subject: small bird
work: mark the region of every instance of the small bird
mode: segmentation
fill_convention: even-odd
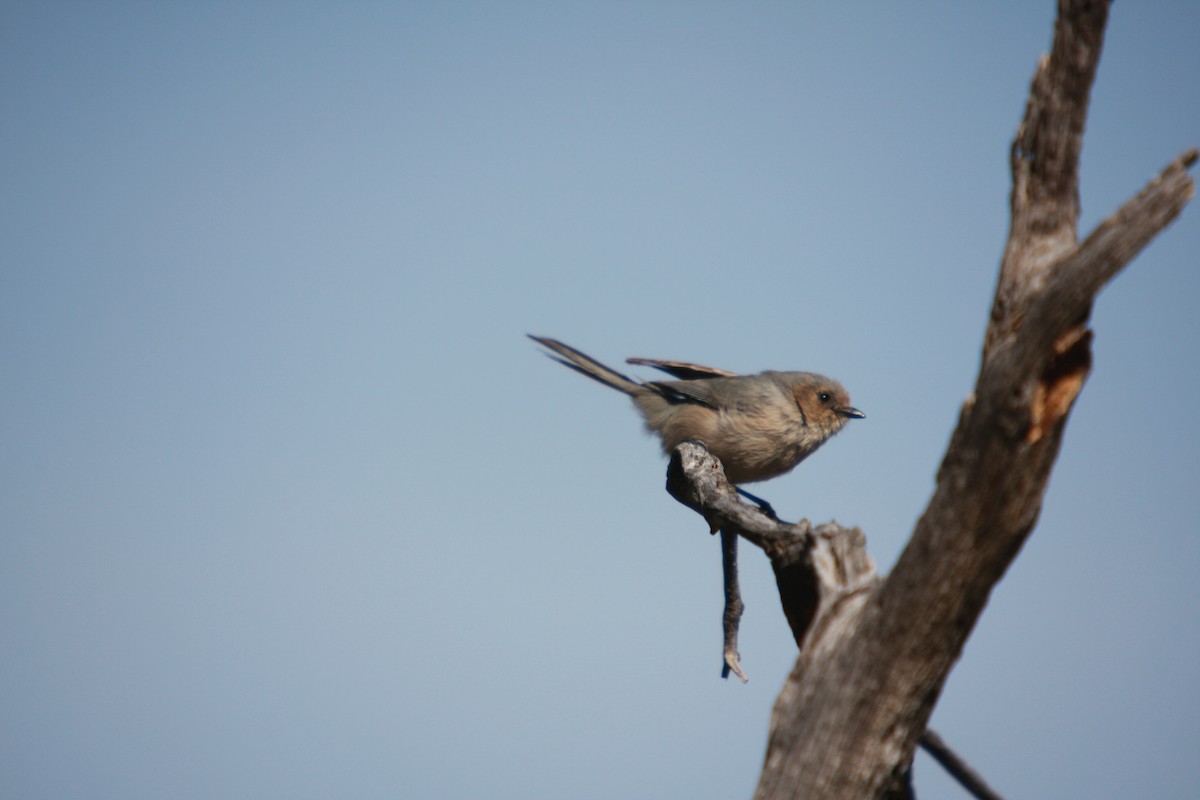
[[[528,336],[548,349],[551,358],[603,384],[629,395],[644,418],[646,429],[658,436],[668,456],[678,444],[688,440],[700,440],[723,464],[728,480],[735,485],[766,480],[790,471],[844,426],[849,419],[862,419],[866,415],[851,405],[848,394],[839,382],[815,373],[770,371],[744,376],[692,363],[639,358],[628,359],[628,363],[652,366],[681,380],[637,382],[552,337]]]

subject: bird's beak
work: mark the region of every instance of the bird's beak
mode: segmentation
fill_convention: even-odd
[[[835,408],[836,412],[848,418],[862,419],[866,417],[864,413],[852,407]]]

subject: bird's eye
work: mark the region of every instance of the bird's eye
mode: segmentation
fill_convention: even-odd
[[[823,403],[827,403],[830,401],[831,397],[830,393],[826,392],[821,392],[818,396],[820,401]]]

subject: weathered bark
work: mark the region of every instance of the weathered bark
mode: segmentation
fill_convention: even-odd
[[[736,532],[766,551],[776,572],[782,604],[801,652],[775,705],[766,757],[756,799],[905,797],[911,758],[944,684],[988,598],[1035,525],[1071,407],[1091,368],[1089,315],[1097,292],[1182,211],[1194,191],[1188,169],[1198,158],[1195,149],[1182,155],[1083,241],[1078,242],[1078,166],[1090,89],[1100,54],[1109,3],[1102,0],[1061,0],[1052,49],[1038,64],[1024,118],[1012,145],[1012,217],[974,394],[966,402],[938,473],[936,489],[895,568],[885,580],[876,577],[860,531],[831,525],[779,524],[738,502],[715,461],[704,449],[682,444],[672,464],[669,486],[676,497],[703,514],[713,528]]]

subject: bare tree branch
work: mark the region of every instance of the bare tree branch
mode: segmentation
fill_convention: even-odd
[[[667,481],[672,494],[704,515],[713,529],[736,531],[770,556],[784,609],[801,652],[776,702],[757,799],[907,797],[911,759],[946,679],[994,588],[1034,527],[1070,410],[1092,367],[1090,313],[1096,294],[1181,212],[1195,190],[1188,168],[1197,160],[1197,150],[1188,150],[1080,243],[1078,236],[1080,155],[1090,92],[1100,55],[1109,6],[1108,0],[1060,0],[1052,50],[1037,66],[1025,114],[1012,146],[1012,223],[1001,266],[974,394],[966,401],[939,471],[935,490],[892,574],[880,581],[867,555],[861,532],[834,525],[782,524],[741,504],[705,451],[681,445]]]
[[[702,514],[712,529],[736,533],[762,549],[771,561],[787,618],[796,642],[803,650],[811,625],[827,626],[847,599],[877,585],[875,566],[866,551],[865,538],[860,530],[830,523],[814,528],[805,520],[794,524],[780,521],[741,502],[734,487],[727,481],[720,461],[699,442],[683,442],[673,453],[668,469],[667,489],[678,501]]]
[[[738,535],[735,531],[722,529],[720,533],[721,537],[725,603],[722,622],[724,634],[722,678],[727,678],[731,671],[744,683],[749,680],[740,665],[740,656],[737,643],[740,620],[744,610],[744,604],[741,598],[737,561]]]
[[[938,734],[931,729],[927,729],[921,740],[921,746],[968,791],[979,800],[1001,800],[1000,796],[964,761],[946,744]]]
[[[679,501],[703,514],[710,524],[721,528],[723,547],[741,534],[761,547],[770,556],[784,608],[795,639],[803,655],[815,645],[848,636],[845,626],[859,609],[868,592],[880,585],[865,546],[865,539],[858,529],[847,529],[832,523],[814,529],[806,520],[796,524],[781,522],[772,514],[745,506],[736,499],[737,489],[728,484],[719,460],[699,442],[685,442],[674,451],[668,471],[668,489]],[[999,800],[998,796],[930,729],[921,737],[921,745],[974,796],[982,800]],[[912,798],[911,769],[904,770],[883,793],[886,798],[901,800]],[[729,651],[729,621],[727,617],[726,658]],[[733,642],[736,655],[736,625]],[[731,571],[736,575],[736,558]]]

